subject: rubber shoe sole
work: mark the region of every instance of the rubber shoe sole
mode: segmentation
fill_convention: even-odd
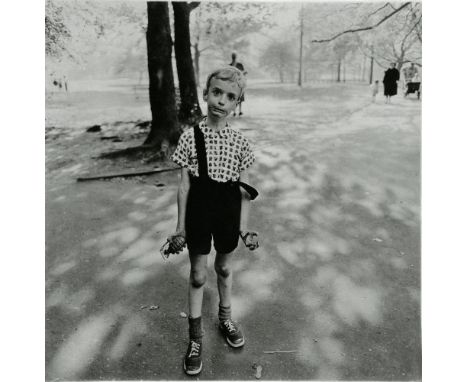
[[[227,342],[230,346],[236,348],[241,347],[245,344],[245,340],[243,337],[242,341],[236,344],[230,341],[228,337],[226,335],[225,338]]]
[[[202,361],[198,369],[194,370],[187,370],[185,362],[185,359],[183,365],[185,373],[189,375],[196,375],[200,373],[202,369],[203,365]]]
[[[245,343],[245,338],[243,337],[241,342],[235,343],[232,342],[229,338],[224,332],[222,327],[220,326],[218,327],[220,331],[222,336],[224,337],[226,341],[231,347],[235,348],[242,347]]]

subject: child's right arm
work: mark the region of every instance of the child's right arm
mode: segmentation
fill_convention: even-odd
[[[185,238],[186,234],[185,229],[185,220],[187,203],[188,193],[190,189],[190,182],[188,170],[187,168],[181,168],[181,179],[179,184],[177,200],[178,208],[178,217],[176,231],[173,235],[170,236],[170,240],[174,251],[178,252],[182,250],[185,245]]]

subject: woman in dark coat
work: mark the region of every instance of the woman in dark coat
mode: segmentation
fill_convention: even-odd
[[[385,71],[385,72],[383,80],[384,88],[384,94],[386,98],[386,103],[390,102],[391,95],[392,96],[393,96],[397,94],[397,80],[398,82],[400,78],[400,74],[399,71],[395,68],[396,64],[395,63],[391,63],[391,67]]]

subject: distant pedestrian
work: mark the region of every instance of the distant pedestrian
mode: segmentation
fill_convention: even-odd
[[[66,76],[64,74],[63,79],[63,85],[66,93],[67,91],[68,93],[68,80]]]
[[[418,70],[414,63],[411,63],[409,67],[405,68],[404,71],[405,80],[407,83],[410,82],[417,82],[418,76],[419,78]]]
[[[212,239],[216,252],[214,267],[216,272],[219,297],[218,326],[227,343],[232,347],[237,348],[244,345],[245,339],[240,327],[231,317],[233,270],[232,264],[239,237],[250,250],[258,248],[258,234],[247,228],[250,203],[258,194],[254,188],[248,185],[248,169],[253,163],[255,159],[248,140],[240,133],[229,126],[227,118],[235,108],[244,91],[245,81],[242,72],[230,66],[215,71],[208,76],[206,87],[203,93],[203,98],[207,103],[207,116],[197,125],[186,130],[181,136],[176,150],[172,158],[182,169],[178,195],[178,218],[176,231],[168,240],[171,253],[179,253],[187,243],[191,267],[189,283],[189,345],[183,363],[184,371],[189,375],[198,375],[202,369],[202,307],[204,286],[207,278],[207,258],[211,250]]]
[[[376,101],[376,97],[378,93],[379,89],[379,82],[377,79],[373,84],[369,85],[371,86],[372,102],[374,103]]]
[[[386,98],[386,103],[390,102],[392,96],[396,95],[397,93],[398,82],[400,78],[400,74],[398,70],[395,63],[391,63],[390,68],[386,70],[384,76],[383,80],[384,88],[384,95]]]
[[[245,70],[243,64],[237,61],[237,57],[236,53],[233,52],[231,56],[232,57],[232,61],[229,65],[235,67],[241,71],[244,76],[248,73]],[[242,93],[242,95],[239,101],[237,106],[239,107],[239,116],[243,115],[242,108],[242,104],[245,100],[245,93]],[[234,111],[233,115],[236,116],[236,109],[234,109]]]

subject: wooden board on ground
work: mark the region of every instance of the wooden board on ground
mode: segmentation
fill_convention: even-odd
[[[78,177],[76,181],[87,181],[104,179],[108,179],[120,177],[129,177],[147,175],[164,172],[171,171],[179,169],[179,167],[170,167],[155,168],[126,171],[115,173],[102,174],[86,176]]]

